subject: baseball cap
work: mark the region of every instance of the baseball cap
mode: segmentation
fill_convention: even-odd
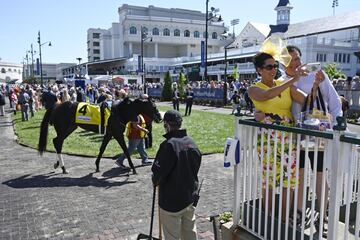
[[[165,114],[163,120],[167,122],[180,123],[182,122],[182,117],[180,113],[178,111],[174,110],[168,110]]]

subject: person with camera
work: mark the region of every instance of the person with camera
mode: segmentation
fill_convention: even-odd
[[[321,109],[321,101],[325,106],[325,108],[331,116],[331,125],[335,125],[337,116],[342,116],[342,108],[340,98],[334,87],[330,81],[329,78],[323,70],[315,68],[313,69],[308,69],[312,71],[306,76],[301,77],[294,85],[307,94],[315,99],[321,96],[322,100],[314,101],[314,107]],[[324,196],[323,199],[321,194],[322,188],[321,186],[324,175],[323,171],[326,170],[324,155],[324,151],[319,150],[317,155],[316,184],[316,200],[319,207],[322,201],[327,208],[329,188],[327,182],[325,186]],[[315,156],[314,151],[309,151],[307,156],[305,156],[305,150],[301,150],[300,153],[299,187],[297,213],[297,222],[298,224],[302,217],[302,209],[304,192],[303,192],[305,169],[305,163],[306,159],[310,159],[311,168],[313,168]],[[302,65],[301,58],[302,52],[297,46],[289,45],[288,44],[287,49],[292,58],[289,66],[285,70],[285,74],[283,77],[285,80],[290,78],[294,75],[295,69]],[[303,106],[301,104],[294,102],[292,106],[292,113],[294,117],[298,116],[302,111]],[[327,233],[327,227],[324,223],[323,230],[323,237],[326,237]],[[315,223],[315,227],[319,227],[320,219],[318,218]],[[327,221],[327,217],[325,213],[324,220],[325,224]]]
[[[185,129],[181,129],[182,119],[181,114],[175,110],[170,110],[165,113],[163,120],[166,134],[164,135],[165,139],[161,144],[157,152],[152,168],[152,181],[155,186],[159,186],[159,197],[160,219],[163,225],[164,236],[166,240],[171,239],[185,239],[190,240],[197,239],[197,232],[195,222],[195,209],[199,196],[199,187],[198,174],[201,162],[202,155],[196,144],[192,138],[188,136]]]

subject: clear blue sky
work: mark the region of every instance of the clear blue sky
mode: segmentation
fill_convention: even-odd
[[[153,5],[158,7],[191,9],[205,12],[205,0],[183,0],[179,1],[159,0],[131,0],[125,1],[105,0],[1,0],[0,29],[0,55],[1,61],[6,62],[18,63],[22,62],[32,42],[38,53],[37,34],[40,29],[42,42],[51,41],[54,46],[50,47],[43,45],[42,50],[43,63],[77,62],[76,58],[81,57],[84,63],[87,58],[87,46],[86,41],[88,28],[110,28],[112,22],[118,22],[118,8],[123,4],[144,6]],[[250,21],[271,24],[276,24],[276,13],[274,9],[279,0],[252,0],[246,1],[238,0],[210,0],[209,5],[218,8],[226,23],[229,27],[231,19],[240,18],[240,23],[235,30],[238,34],[246,23]],[[290,4],[294,7],[291,13],[291,23],[295,23],[322,17],[333,15],[332,0],[290,0]],[[344,13],[355,10],[360,10],[360,0],[338,0],[339,5],[336,9],[336,14]]]

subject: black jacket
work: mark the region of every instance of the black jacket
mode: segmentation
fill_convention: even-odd
[[[163,136],[167,139],[162,142],[156,156],[155,161],[152,167],[153,176],[152,180],[154,185],[159,185],[159,206],[166,211],[177,212],[185,208],[189,205],[194,202],[198,188],[198,172],[200,167],[202,154],[191,137],[187,136],[186,130],[178,130],[176,131],[171,131]]]

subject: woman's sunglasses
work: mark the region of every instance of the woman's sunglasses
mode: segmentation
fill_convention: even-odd
[[[276,64],[272,65],[266,65],[261,68],[271,71],[270,70],[276,69],[280,66]]]

